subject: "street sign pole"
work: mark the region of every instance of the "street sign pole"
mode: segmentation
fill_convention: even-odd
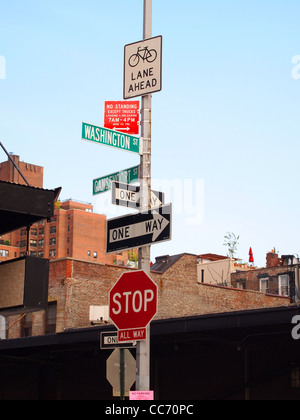
[[[141,112],[142,116],[141,125],[141,135],[143,143],[143,153],[140,160],[141,176],[141,211],[148,211],[151,207],[150,201],[151,195],[151,93],[142,97],[142,107]],[[147,339],[137,343],[137,350],[136,354],[137,364],[137,370],[136,391],[150,391],[150,323],[147,332]],[[143,39],[147,39],[152,37],[152,0],[144,0],[144,11],[143,34]],[[151,246],[147,246],[139,249],[139,269],[143,270],[150,276],[150,252]]]
[[[125,400],[125,350],[121,348],[120,351],[120,400]]]

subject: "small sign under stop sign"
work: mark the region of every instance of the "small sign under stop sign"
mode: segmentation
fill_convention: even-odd
[[[129,341],[133,340],[137,341],[146,339],[146,328],[157,312],[157,286],[147,274],[143,271],[137,271],[124,273],[110,291],[109,298],[109,316],[112,322],[115,324],[119,331],[118,337],[119,341]]]

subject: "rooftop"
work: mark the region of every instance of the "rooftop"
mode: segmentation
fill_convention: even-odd
[[[210,253],[206,253],[208,254],[201,254],[197,256],[197,258],[202,260],[217,261],[227,259],[230,257],[226,256]]]
[[[175,263],[181,258],[185,255],[195,255],[193,254],[183,253],[172,256],[168,255],[167,255],[156,257],[156,261],[151,267],[151,271],[155,271],[164,273],[166,271]]]

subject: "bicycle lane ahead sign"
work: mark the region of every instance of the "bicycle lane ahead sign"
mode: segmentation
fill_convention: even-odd
[[[124,99],[127,99],[160,91],[162,88],[162,36],[158,36],[156,37],[126,45],[124,49],[124,90],[123,95]]]

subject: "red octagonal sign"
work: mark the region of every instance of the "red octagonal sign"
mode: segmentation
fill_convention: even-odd
[[[119,331],[119,341],[125,341],[144,340],[146,337],[146,328],[157,312],[157,286],[147,274],[143,271],[125,272],[110,291],[109,298],[109,314],[111,321],[115,324]]]

